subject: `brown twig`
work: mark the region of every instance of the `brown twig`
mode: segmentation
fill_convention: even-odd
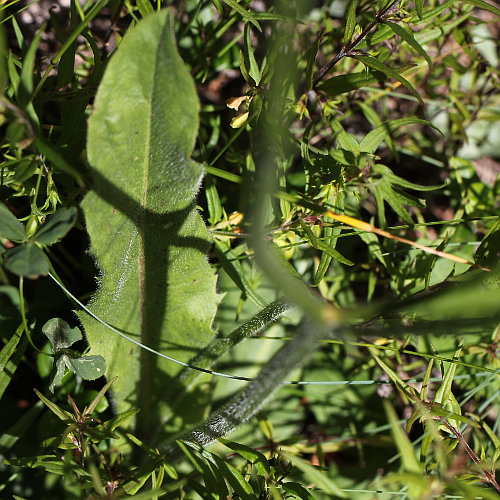
[[[500,486],[496,480],[494,471],[490,471],[486,469],[474,451],[470,447],[464,438],[464,436],[456,429],[444,419],[441,419],[441,422],[445,425],[448,430],[454,434],[467,453],[475,463],[480,468],[484,475],[482,479],[487,482],[494,486],[497,491],[500,492]]]
[[[350,55],[354,50],[375,26],[385,20],[390,15],[396,12],[399,8],[398,4],[401,0],[395,0],[386,7],[377,12],[374,18],[363,30],[356,38],[349,43],[344,45],[333,59],[323,67],[313,84],[314,89],[323,78],[330,70],[334,66],[344,57]]]

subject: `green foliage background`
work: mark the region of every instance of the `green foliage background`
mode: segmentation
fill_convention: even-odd
[[[497,498],[496,470],[500,453],[499,379],[499,135],[498,7],[482,0],[394,2],[106,1],[74,3],[60,13],[50,10],[45,24],[16,0],[2,3],[0,55],[1,196],[0,225],[3,265],[0,269],[0,363],[2,495],[19,498],[113,498],[127,494],[148,498],[372,498],[377,496]],[[144,351],[110,330],[109,325],[160,353],[205,370],[202,374]],[[76,308],[89,344],[79,338]],[[231,430],[230,439],[203,446]],[[419,248],[405,244],[391,235],[418,243]],[[85,302],[101,323],[82,309]]]

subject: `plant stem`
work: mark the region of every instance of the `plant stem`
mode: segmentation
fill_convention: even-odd
[[[401,0],[395,0],[386,7],[377,12],[374,19],[370,22],[356,38],[349,43],[343,46],[335,57],[327,64],[323,67],[313,84],[314,89],[323,78],[330,70],[334,66],[344,57],[350,55],[353,51],[376,25],[381,23],[385,18],[397,11],[399,7],[395,5]]]

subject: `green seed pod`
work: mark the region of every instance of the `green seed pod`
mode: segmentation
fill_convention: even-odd
[[[31,238],[35,233],[40,225],[40,217],[35,215],[31,215],[28,220],[27,224],[26,225],[26,237]]]

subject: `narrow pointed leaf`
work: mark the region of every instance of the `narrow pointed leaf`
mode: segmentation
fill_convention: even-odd
[[[371,68],[386,74],[390,77],[395,79],[407,88],[408,91],[422,103],[423,103],[422,99],[420,95],[416,89],[412,86],[410,82],[403,77],[399,72],[385,65],[375,58],[367,55],[358,55],[354,56],[349,56],[358,60],[367,66]]]
[[[329,95],[330,97],[334,97],[344,93],[353,91],[376,82],[382,82],[387,79],[385,74],[381,72],[374,72],[368,73],[365,71],[358,72],[335,76],[324,81],[319,84],[318,88]]]
[[[386,400],[384,400],[384,406],[390,425],[392,435],[400,453],[402,463],[404,471],[412,472],[417,474],[422,472],[422,467],[417,458],[415,452],[415,450],[410,440],[400,425],[395,411],[391,404]]]
[[[395,175],[389,168],[383,165],[379,164],[373,165],[373,170],[378,173],[382,175],[389,181],[394,184],[410,189],[422,191],[431,191],[441,189],[446,186],[446,183],[441,185],[424,185],[413,183]]]
[[[195,207],[195,199],[202,177],[202,167],[189,159],[197,135],[199,105],[193,81],[176,50],[169,12],[165,10],[150,15],[127,33],[108,66],[97,94],[94,112],[89,121],[88,151],[95,187],[82,204],[91,241],[91,248],[101,272],[98,291],[89,305],[94,314],[151,348],[165,352],[186,362],[199,352],[214,335],[211,326],[219,299],[216,289],[216,278],[205,257],[211,242],[208,231]],[[92,353],[102,355],[106,361],[106,377],[119,376],[113,388],[117,411],[122,412],[135,405],[141,409],[138,432],[141,437],[158,429],[158,424],[169,416],[168,395],[184,392],[177,378],[180,367],[165,359],[160,359],[114,334],[102,324],[82,313],[81,317]]]
[[[498,16],[500,16],[500,9],[491,3],[487,2],[483,0],[464,0],[465,2],[473,5],[479,8],[489,11]]]
[[[21,338],[24,327],[23,322],[21,324],[17,329],[15,334],[2,350],[0,356],[0,398],[1,398],[12,379],[23,356],[28,344],[27,336]]]
[[[259,23],[255,17],[254,17],[253,13],[247,10],[239,4],[237,0],[223,0],[231,9],[240,14],[243,19],[251,23],[260,31],[263,31]]]
[[[261,76],[259,68],[256,61],[251,41],[251,37],[250,26],[249,24],[245,24],[244,32],[245,38],[245,51],[246,51],[249,63],[249,74],[257,86],[260,82]]]
[[[91,414],[94,412],[102,398],[103,398],[105,394],[116,380],[116,377],[107,382],[103,388],[99,391],[92,402],[88,407],[86,411],[87,414]],[[134,409],[135,414],[138,410]],[[121,415],[119,415],[114,418],[117,418]]]
[[[324,30],[321,30],[317,36],[315,40],[311,45],[307,53],[307,58],[306,56],[307,63],[305,79],[305,85],[307,89],[311,89],[313,85],[313,77],[314,69],[315,65],[314,65],[317,53],[319,49],[319,46],[323,36]]]
[[[414,223],[409,214],[403,206],[395,192],[389,183],[383,181],[379,186],[381,192],[385,200],[391,207],[399,216],[399,217],[411,227],[413,227]]]
[[[305,500],[315,500],[315,497],[306,489],[299,483],[295,482],[285,482],[281,485],[284,491],[291,494],[295,497]]]
[[[18,94],[18,99],[20,107],[24,109],[30,101],[33,93],[33,83],[35,59],[37,49],[44,31],[45,26],[42,26],[34,38],[29,47],[23,62],[20,78],[20,84]]]
[[[34,391],[37,395],[48,408],[59,418],[63,421],[67,423],[73,423],[74,421],[72,414],[60,408],[54,403],[53,403],[36,389],[34,387]]]
[[[399,36],[404,40],[421,55],[422,55],[428,64],[430,69],[432,70],[433,66],[432,60],[423,48],[415,39],[411,30],[403,28],[403,27],[396,23],[387,20],[383,22],[393,30],[395,34]]]
[[[4,464],[13,465],[18,467],[41,468],[50,473],[54,474],[65,475],[71,472],[83,477],[90,477],[90,473],[73,463],[69,464],[57,456],[51,455],[39,455],[31,457],[25,457],[17,459],[4,460]]]
[[[413,117],[408,117],[389,121],[383,124],[370,131],[362,140],[360,144],[360,148],[362,152],[371,153],[375,153],[375,152],[381,143],[388,135],[399,127],[414,124],[418,124],[427,125],[439,131],[439,130],[428,121]]]
[[[354,262],[350,260],[344,256],[334,248],[328,245],[319,239],[317,242],[318,249],[325,253],[329,256],[343,264],[350,266],[354,266]]]
[[[357,0],[351,0],[349,4],[346,23],[343,40],[345,46],[351,39],[354,32],[355,27],[356,23],[356,8]]]
[[[234,451],[240,455],[255,466],[258,474],[265,476],[271,476],[271,471],[268,460],[266,458],[262,453],[247,446],[242,444],[224,439],[219,439],[223,444]]]
[[[423,0],[415,0],[415,5],[418,17],[421,19],[422,19],[423,15]]]
[[[129,410],[114,417],[106,422],[105,423],[105,427],[110,430],[113,431],[124,422],[138,413],[138,409],[133,408]]]
[[[347,498],[346,493],[324,472],[323,472],[316,467],[311,465],[303,459],[284,451],[280,451],[280,454],[303,472],[306,477],[318,487],[320,488],[322,492],[342,498]]]
[[[230,485],[241,499],[246,500],[254,500],[257,498],[251,486],[239,471],[229,463],[225,461],[216,455],[212,456],[219,469]]]

